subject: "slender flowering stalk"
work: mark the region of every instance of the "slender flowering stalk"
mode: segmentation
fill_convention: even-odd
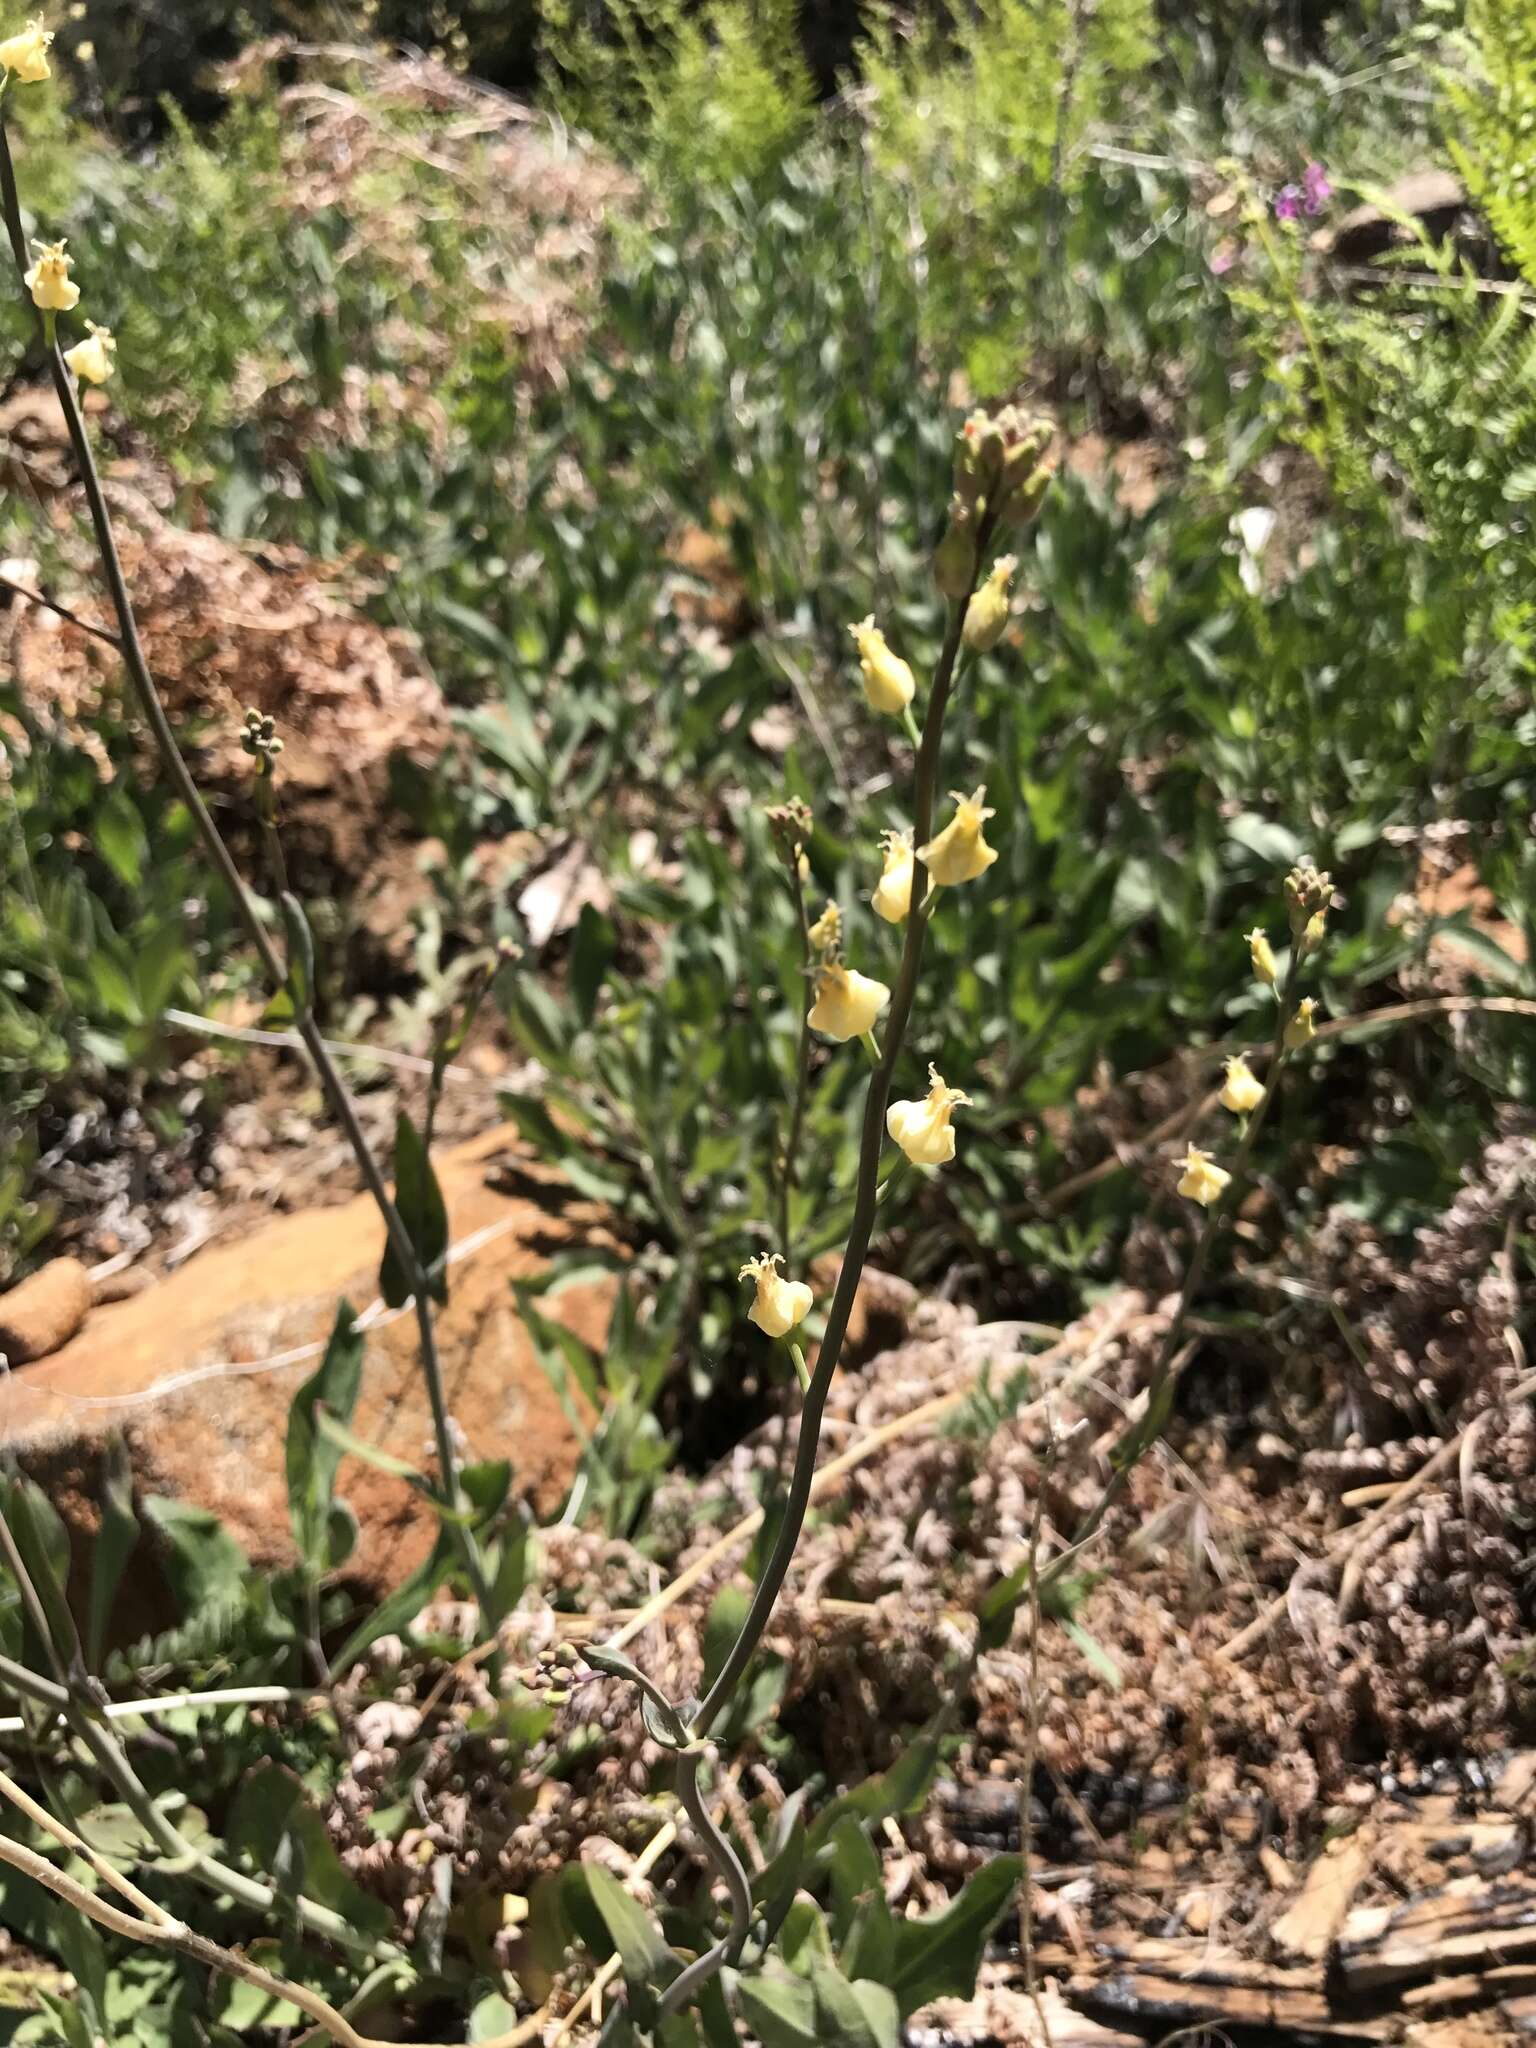
[[[1259,928],[1246,935],[1257,976],[1276,988],[1276,1024],[1269,1052],[1266,1079],[1246,1123],[1230,1170],[1196,1147],[1188,1148],[1177,1192],[1204,1208],[1206,1219],[1188,1265],[1179,1299],[1149,1378],[1144,1409],[1117,1449],[1112,1476],[1070,1542],[1041,1575],[1041,1588],[1056,1582],[1095,1534],[1141,1458],[1161,1434],[1172,1406],[1174,1369],[1179,1361],[1187,1317],[1202,1285],[1215,1241],[1230,1211],[1234,1191],[1244,1185],[1257,1140],[1272,1109],[1290,1056],[1305,1039],[1298,1036],[1289,1000],[1306,958],[1306,948],[1294,945],[1282,983],[1267,939]],[[1330,878],[1305,862],[1290,872],[1285,891],[1293,932],[1304,930],[1314,917],[1321,918],[1331,893]],[[1309,997],[1302,1004],[1309,1024],[1313,1006]]]
[[[798,1166],[798,1155],[809,1089],[812,1031],[808,1012],[802,1010],[798,1035],[794,1087],[783,1144],[778,1179],[779,1236],[787,1262],[794,1258],[792,1205]],[[813,963],[813,943],[805,893],[808,866],[803,843],[812,826],[811,812],[797,800],[769,810],[769,823],[782,852],[795,906],[803,972],[809,980]]]
[[[38,310],[50,372],[77,463],[117,623],[124,666],[166,772],[192,819],[211,861],[223,881],[272,988],[283,989],[290,979],[181,753],[151,676],[72,376],[54,334],[54,311],[38,295],[43,259],[63,255],[62,244],[50,245],[30,267],[13,162],[0,100],[0,202],[17,272]],[[458,1469],[432,1315],[429,1282],[358,1118],[354,1103],[307,1003],[298,1007],[294,1022],[331,1107],[340,1122],[396,1256],[411,1279],[423,1371],[432,1417],[442,1497],[453,1512],[450,1524],[475,1596],[491,1625],[497,1619],[489,1578],[475,1537],[461,1516]]]
[[[692,1722],[695,1738],[706,1737],[751,1661],[771,1616],[798,1543],[810,1497],[822,1417],[838,1366],[877,1211],[887,1108],[917,988],[928,916],[924,901],[927,876],[920,852],[914,854],[913,909],[906,922],[901,962],[891,991],[882,1055],[872,1071],[866,1093],[853,1212],[816,1365],[804,1397],[790,1486],[774,1547],[760,1573],[742,1628]],[[968,592],[952,602],[949,622],[930,693],[914,777],[914,839],[925,844],[930,836],[944,722],[957,673]]]

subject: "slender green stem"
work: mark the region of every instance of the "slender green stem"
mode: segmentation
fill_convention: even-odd
[[[873,1067],[878,1068],[881,1063],[882,1054],[880,1044],[872,1030],[863,1034],[860,1041]]]
[[[1067,1546],[1039,1576],[1042,1590],[1056,1582],[1097,1532],[1143,1456],[1162,1432],[1145,1428],[1147,1419],[1158,1417],[1180,1355],[1184,1326],[1204,1279],[1212,1248],[1244,1183],[1259,1133],[1267,1120],[1290,1055],[1283,1040],[1302,957],[1294,946],[1284,986],[1277,990],[1277,1020],[1265,1077],[1265,1093],[1244,1126],[1228,1185],[1220,1199],[1211,1205],[1185,1274],[1180,1295],[1148,1382],[1142,1420],[1133,1424],[1122,1441],[1122,1455],[1103,1491]]]
[[[796,1180],[798,1155],[809,1089],[812,1039],[809,1017],[811,1005],[808,999],[802,999],[793,1097],[783,1147],[779,1187],[779,1237],[787,1271],[794,1272],[792,1203]],[[800,935],[802,968],[808,978],[812,967],[809,917],[797,858],[791,857],[789,867]]]
[[[711,1816],[698,1779],[704,1751],[697,1749],[682,1753],[677,1764],[676,1787],[678,1798],[705,1847],[712,1863],[724,1878],[731,1899],[732,1923],[728,1934],[681,1972],[660,2001],[660,2013],[663,2018],[682,2009],[720,1968],[734,1962],[744,1946],[754,1918],[750,1882],[735,1849]]]
[[[789,1341],[788,1348],[802,1394],[808,1390],[810,1383],[810,1375],[802,1347],[798,1342]]]
[[[8,1657],[0,1655],[0,1681],[20,1697],[29,1698],[40,1705],[49,1707],[56,1713],[64,1713],[70,1702],[70,1695],[67,1688],[31,1671]]]
[[[119,1794],[163,1859],[176,1864],[209,1892],[230,1897],[262,1916],[292,1910],[304,1931],[374,1959],[393,1958],[399,1953],[391,1945],[362,1936],[339,1914],[307,1898],[285,1899],[270,1885],[233,1868],[189,1842],[153,1800],[91,1696],[82,1696],[83,1676],[59,1684],[1,1657],[0,1676],[17,1694],[62,1715],[71,1730]],[[40,1638],[56,1670],[65,1668],[34,1585],[4,1517],[0,1515],[0,1546],[30,1617],[41,1618]]]
[[[816,1368],[805,1394],[789,1492],[774,1548],[760,1575],[741,1630],[695,1718],[694,1734],[705,1736],[747,1668],[770,1619],[799,1540],[811,1494],[821,1422],[838,1365],[875,1220],[887,1106],[916,992],[926,927],[922,911],[914,910],[907,920],[902,958],[891,997],[883,1054],[871,1074],[866,1095],[853,1216]],[[954,603],[931,691],[916,764],[913,814],[915,846],[922,847],[930,837],[943,725],[956,672],[966,599]],[[921,859],[914,857],[913,903],[921,903],[926,875]]]
[[[273,990],[283,989],[289,977],[183,757],[147,665],[108,510],[74,386],[49,323],[39,315],[51,376],[77,462],[115,616],[124,665],[168,777],[193,820],[208,856],[228,891]],[[442,1494],[449,1506],[459,1506],[458,1471],[427,1282],[413,1243],[363,1131],[351,1096],[307,1004],[294,1021],[331,1107],[340,1122],[392,1246],[412,1282],[423,1373],[431,1410]],[[19,276],[27,269],[27,253],[9,138],[0,106],[0,202]],[[470,1582],[488,1621],[495,1622],[489,1578],[472,1532],[458,1520],[452,1524]]]
[[[915,751],[920,751],[922,738],[910,705],[903,708],[902,716],[904,729]]]

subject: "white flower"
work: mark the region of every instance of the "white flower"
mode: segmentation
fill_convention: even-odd
[[[737,1278],[755,1278],[756,1295],[747,1317],[771,1338],[780,1338],[802,1321],[812,1305],[812,1291],[806,1283],[788,1281],[776,1271],[783,1262],[781,1254],[766,1254],[746,1261]]]
[[[1246,592],[1256,597],[1262,594],[1263,586],[1262,560],[1276,523],[1276,515],[1266,507],[1247,507],[1233,515],[1228,525],[1239,544],[1239,576]]]
[[[929,1068],[930,1089],[926,1099],[893,1102],[887,1113],[887,1132],[912,1164],[932,1167],[949,1163],[955,1157],[956,1139],[951,1120],[954,1107],[970,1104],[970,1098],[961,1091],[949,1088],[932,1064]]]
[[[87,338],[63,352],[63,360],[76,377],[97,386],[106,382],[114,373],[116,344],[110,329],[87,321]]]

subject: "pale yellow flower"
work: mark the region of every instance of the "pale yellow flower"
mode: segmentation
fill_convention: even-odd
[[[881,918],[893,924],[903,922],[910,912],[913,878],[914,857],[911,831],[889,831],[882,836],[883,871],[871,897],[872,907]]]
[[[1177,1192],[1206,1208],[1217,1201],[1230,1183],[1231,1174],[1215,1164],[1212,1156],[1191,1144],[1182,1163],[1183,1173],[1177,1184]]]
[[[63,352],[63,361],[76,377],[97,386],[106,382],[114,373],[116,344],[110,329],[87,321],[87,338]]]
[[[996,813],[984,805],[985,789],[982,785],[969,797],[950,792],[957,807],[952,822],[917,852],[934,883],[949,885],[962,884],[978,877],[998,858],[996,850],[987,844],[983,836],[983,824]]]
[[[1320,908],[1308,919],[1302,935],[1302,952],[1315,951],[1322,943],[1326,934],[1326,912]]]
[[[1264,1098],[1265,1088],[1251,1071],[1245,1055],[1237,1053],[1225,1062],[1226,1081],[1219,1098],[1222,1105],[1234,1114],[1249,1115]]]
[[[810,1027],[839,1042],[862,1037],[871,1031],[878,1016],[889,1000],[890,990],[885,984],[849,969],[838,961],[827,961],[817,970],[815,1000],[808,1017]]]
[[[51,76],[48,51],[54,39],[52,32],[43,30],[41,17],[34,17],[25,28],[0,42],[0,69],[15,76],[19,83],[43,82]]]
[[[829,899],[819,917],[809,927],[807,936],[813,949],[822,952],[835,951],[841,943],[842,929],[841,913],[837,904]]]
[[[79,303],[80,291],[69,275],[74,260],[67,254],[65,241],[61,240],[50,245],[34,244],[36,259],[23,278],[36,306],[43,311],[70,311]]]
[[[899,717],[914,698],[915,682],[911,667],[891,651],[883,634],[871,615],[849,629],[858,650],[867,700],[876,712]]]
[[[964,647],[974,652],[986,653],[996,646],[1006,628],[1010,614],[1009,586],[1017,565],[1017,556],[1003,555],[994,565],[985,584],[970,598],[962,631]]]
[[[1286,1050],[1295,1050],[1308,1043],[1316,1037],[1317,1029],[1315,1021],[1316,1001],[1309,997],[1301,1000],[1284,1030],[1283,1043]]]
[[[765,1254],[747,1261],[740,1270],[738,1279],[753,1277],[756,1284],[755,1300],[748,1311],[748,1319],[772,1339],[782,1337],[803,1320],[812,1305],[812,1289],[805,1283],[786,1280],[776,1269],[784,1262],[780,1254]]]
[[[1269,941],[1261,928],[1256,927],[1245,936],[1250,948],[1253,972],[1256,978],[1272,987],[1276,984],[1278,973],[1275,957]]]
[[[969,1104],[971,1099],[962,1092],[948,1087],[933,1065],[929,1067],[930,1090],[925,1099],[893,1102],[887,1112],[887,1132],[912,1164],[935,1167],[954,1160],[956,1141],[951,1119],[955,1107]]]

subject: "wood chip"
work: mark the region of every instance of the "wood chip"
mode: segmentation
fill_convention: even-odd
[[[1474,1876],[1456,1879],[1442,1889],[1399,1906],[1373,1906],[1354,1909],[1347,1916],[1338,1941],[1337,1956],[1344,1983],[1355,1992],[1442,1972],[1461,1972],[1470,1967],[1503,1965],[1536,1954],[1536,1879],[1511,1875],[1489,1883]]]
[[[1270,1844],[1264,1842],[1259,1849],[1259,1859],[1267,1881],[1273,1890],[1284,1893],[1292,1890],[1296,1882],[1296,1874],[1290,1863]]]
[[[1364,1826],[1331,1842],[1312,1865],[1296,1898],[1270,1930],[1277,1947],[1283,1952],[1319,1961],[1327,1954],[1349,1910],[1355,1893],[1371,1867],[1374,1829]]]

